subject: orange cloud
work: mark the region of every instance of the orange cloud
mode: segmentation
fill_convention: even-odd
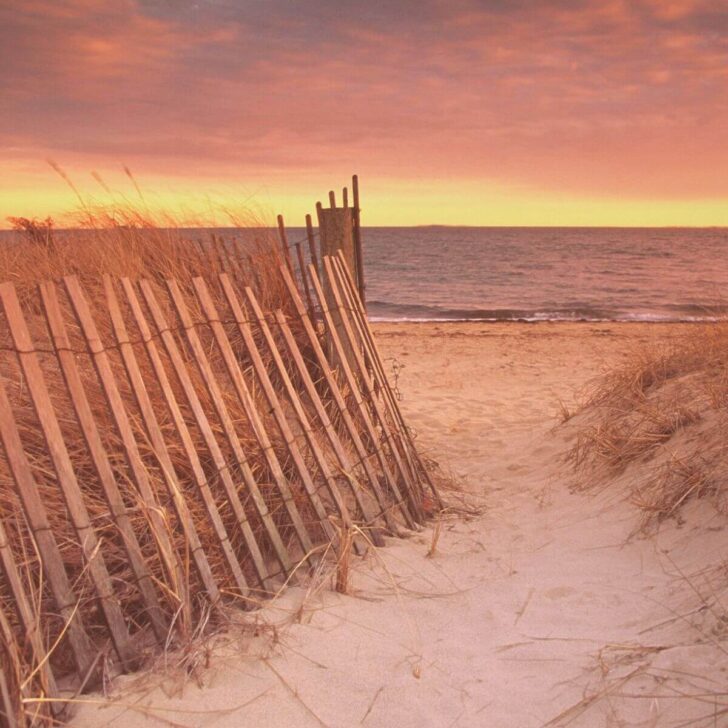
[[[0,157],[20,188],[45,175],[45,157],[82,170],[118,168],[123,164],[166,185],[261,184],[300,190],[307,180],[339,179],[353,170],[376,183],[390,181],[474,185],[535,201],[544,195],[636,201],[728,199],[728,9],[706,0],[604,0],[541,2],[534,0],[428,0],[362,4],[350,9],[333,0],[316,0],[295,13],[285,0],[228,4],[212,0],[120,0],[114,4],[91,0],[31,1],[0,9],[0,93],[4,101],[0,124]],[[0,215],[18,201],[0,190]]]

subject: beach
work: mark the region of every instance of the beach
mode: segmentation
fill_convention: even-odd
[[[728,659],[684,614],[700,614],[693,574],[706,570],[706,553],[721,554],[723,520],[700,503],[688,507],[680,521],[666,521],[655,535],[634,535],[638,514],[616,485],[585,494],[572,492],[575,476],[563,457],[575,435],[569,425],[561,425],[562,408],[572,408],[581,389],[604,369],[628,356],[635,346],[688,336],[691,324],[468,323],[377,324],[374,330],[420,448],[454,479],[463,493],[447,493],[452,509],[437,523],[405,539],[387,539],[387,546],[353,562],[349,594],[334,594],[328,576],[292,588],[248,620],[247,628],[235,627],[203,644],[191,675],[171,667],[117,679],[107,696],[89,696],[73,725],[296,726],[479,726],[610,725],[669,726],[710,713],[710,700],[684,696],[724,689]]]

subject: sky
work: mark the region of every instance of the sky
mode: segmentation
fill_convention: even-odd
[[[201,219],[247,208],[266,220],[279,211],[295,226],[332,187],[339,191],[356,172],[361,182],[364,225],[451,224],[492,225],[728,225],[728,4],[720,0],[388,0],[196,0],[0,0],[0,226],[9,215],[63,219],[62,213],[78,206],[73,191],[48,162],[59,165],[87,201],[137,200],[138,191],[123,169],[130,169],[147,206]]]

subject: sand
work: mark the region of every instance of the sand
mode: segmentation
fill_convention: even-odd
[[[639,517],[616,484],[586,495],[570,492],[574,476],[562,460],[574,431],[559,424],[560,400],[570,407],[579,388],[640,341],[685,335],[690,326],[643,324],[470,324],[377,324],[378,340],[395,374],[405,415],[416,431],[421,448],[452,473],[465,491],[471,513],[449,515],[439,526],[433,554],[433,527],[404,540],[390,539],[386,547],[354,563],[350,595],[332,593],[329,581],[291,589],[255,617],[258,634],[234,628],[191,655],[207,665],[188,678],[172,668],[120,679],[80,710],[74,725],[293,726],[453,726],[532,727],[548,725],[599,726],[672,726],[707,715],[698,725],[728,725],[725,691],[728,666],[720,618],[700,605],[711,586],[705,567],[726,559],[725,521],[699,504],[649,538],[631,536]]]

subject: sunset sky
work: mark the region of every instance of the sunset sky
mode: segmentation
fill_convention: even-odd
[[[364,224],[597,225],[728,225],[728,3],[705,0],[564,1],[509,0],[383,1],[197,0],[0,0],[0,225],[8,215],[55,216],[75,205],[73,193],[46,161],[53,159],[85,194],[101,200],[106,193],[91,174],[96,171],[117,197],[136,195],[122,168],[130,167],[150,205],[197,212],[247,205],[264,217],[282,211],[292,226],[334,185],[338,190],[355,171],[362,181]]]

